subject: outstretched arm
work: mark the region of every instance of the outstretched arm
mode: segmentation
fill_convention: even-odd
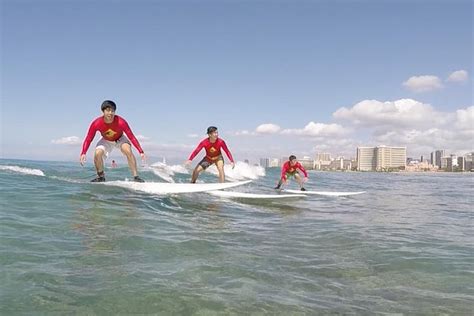
[[[305,178],[309,177],[308,176],[307,172],[304,167],[300,164],[298,165],[298,169],[302,171],[304,175]]]
[[[229,150],[225,142],[223,140],[222,143],[222,148],[226,154],[229,159],[231,163],[235,163],[234,162],[232,155]]]
[[[93,122],[92,122],[90,126],[87,134],[83,142],[82,150],[80,156],[80,164],[83,165],[85,161],[86,157],[85,156],[90,145],[95,136],[97,129],[95,125],[95,121]]]
[[[281,172],[281,179],[282,181],[286,181],[286,173],[288,169],[288,167],[285,163],[282,167]]]
[[[195,157],[202,149],[203,147],[204,149],[204,145],[203,142],[200,142],[199,144],[191,154],[188,159],[188,161],[192,161]]]
[[[127,122],[123,119],[122,118],[121,123],[122,127],[125,133],[130,140],[134,146],[142,156],[142,161],[144,158],[144,152],[139,142],[133,133]]]

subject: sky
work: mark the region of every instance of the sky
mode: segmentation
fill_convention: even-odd
[[[473,2],[464,0],[364,1],[276,1],[147,0],[121,1],[63,0],[59,1],[1,0],[1,99],[0,158],[78,161],[84,137],[92,120],[101,115],[100,106],[105,99],[116,101],[118,114],[127,120],[149,158],[185,161],[201,139],[205,138],[207,126],[216,125],[236,160],[257,162],[260,157],[314,156],[318,153],[329,153],[333,156],[355,157],[357,146],[407,146],[407,157],[428,156],[434,150],[445,149],[447,153],[464,154],[474,150],[473,53]],[[94,144],[101,138],[98,133],[88,153],[88,162],[92,161]]]

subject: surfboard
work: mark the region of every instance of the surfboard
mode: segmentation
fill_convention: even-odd
[[[104,182],[103,184],[111,186],[115,186],[137,191],[153,194],[169,194],[188,193],[201,192],[224,189],[230,188],[243,185],[252,182],[252,180],[246,180],[246,181],[219,183],[167,183],[149,182],[141,183],[130,181],[116,181]]]
[[[210,191],[206,193],[208,193],[212,195],[221,197],[230,198],[235,198],[258,199],[280,199],[297,198],[306,197],[306,195],[302,194],[262,194],[250,193],[230,191]]]
[[[306,191],[296,190],[286,189],[281,191],[294,194],[314,195],[331,196],[346,196],[357,195],[365,193],[365,191],[351,192],[341,192],[321,191]]]

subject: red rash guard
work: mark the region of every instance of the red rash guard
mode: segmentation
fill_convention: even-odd
[[[124,132],[140,154],[144,153],[144,152],[125,119],[124,119],[117,115],[115,115],[112,123],[108,124],[104,122],[104,116],[99,117],[92,122],[90,126],[86,137],[84,141],[82,150],[81,155],[86,154],[87,151],[91,143],[94,138],[97,131],[99,131],[104,139],[110,141],[116,141],[122,136]]]
[[[211,162],[216,161],[221,154],[221,149],[224,151],[231,162],[234,162],[233,158],[224,141],[219,138],[213,143],[211,143],[208,137],[200,142],[196,149],[192,152],[188,160],[193,160],[198,153],[205,147],[206,153],[206,159]]]
[[[293,173],[297,171],[297,169],[301,170],[306,178],[308,176],[306,171],[298,161],[294,166],[291,166],[290,161],[286,161],[282,167],[281,175],[281,179],[285,180],[286,182],[286,174],[289,173]]]

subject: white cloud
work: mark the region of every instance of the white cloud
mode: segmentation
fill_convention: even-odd
[[[275,134],[279,132],[281,128],[277,125],[269,123],[265,124],[263,124],[259,125],[256,129],[256,133],[263,134]]]
[[[411,99],[402,99],[393,101],[364,100],[348,108],[344,107],[333,113],[333,119],[338,120],[345,120],[344,125],[337,121],[333,123],[319,123],[312,121],[300,128],[283,128],[274,124],[260,124],[255,131],[242,130],[234,134],[252,136],[272,133],[291,137],[269,137],[265,139],[265,150],[258,155],[264,155],[269,152],[285,156],[287,152],[293,152],[298,155],[313,155],[317,152],[328,152],[335,156],[354,157],[357,146],[375,146],[379,145],[396,146],[406,146],[408,155],[414,157],[422,155],[428,155],[436,149],[444,149],[452,153],[463,154],[473,150],[474,128],[474,106],[469,107],[450,112],[442,112],[437,110],[430,105]],[[249,142],[258,147],[262,140],[257,137],[245,140],[245,145],[249,147]],[[281,147],[282,142],[287,142],[283,150],[275,149],[271,146]],[[274,140],[278,141],[279,145],[274,144]]]
[[[457,70],[459,71],[455,71],[449,75],[449,76],[446,80],[446,81],[451,82],[466,82],[468,79],[468,72],[464,70]]]
[[[445,123],[450,116],[445,113],[438,112],[433,109],[431,105],[422,103],[412,99],[401,99],[396,101],[387,101],[383,102],[375,100],[365,100],[358,103],[349,109],[344,107],[339,109],[333,113],[333,118],[349,121],[356,125],[360,125],[368,127],[376,127],[380,126],[386,128],[427,127]]]
[[[470,130],[474,130],[474,106],[471,106],[465,109],[461,109],[456,111],[456,117],[455,126],[460,130],[465,130],[469,131]]]
[[[243,131],[238,131],[233,135],[238,136],[249,136],[256,135],[256,133],[255,132],[251,132],[247,130],[241,130]]]
[[[418,93],[431,91],[439,89],[443,87],[441,80],[437,76],[427,75],[421,76],[413,76],[403,83],[402,85],[412,91]]]
[[[197,134],[188,134],[187,137],[192,138],[197,138],[200,136]]]
[[[351,108],[342,108],[333,113],[334,119],[343,119],[356,126],[365,128],[369,133],[369,137],[363,145],[372,146],[378,145],[399,146],[407,146],[408,154],[413,155],[428,154],[438,148],[449,150],[453,152],[464,152],[472,151],[474,135],[474,106],[448,113],[437,111],[429,105],[410,99],[400,99],[402,100],[382,102],[375,100],[365,100],[356,104]]]
[[[408,153],[414,153],[417,155],[425,154],[426,155],[437,149],[448,149],[449,152],[466,153],[473,150],[472,140],[474,136],[474,130],[463,132],[455,129],[445,128],[431,128],[426,130],[416,130],[388,131],[384,134],[376,136],[374,139],[378,144],[394,145],[407,146]]]
[[[141,135],[137,135],[136,138],[140,141],[148,141],[152,138],[145,136]]]
[[[258,126],[254,132],[246,130],[239,131],[234,134],[237,136],[252,136],[264,134],[275,134],[292,135],[305,136],[320,137],[342,135],[347,134],[349,131],[345,129],[339,124],[327,124],[311,122],[301,129],[286,129],[282,130],[280,126],[273,124],[262,124]]]
[[[80,138],[76,136],[70,136],[66,137],[63,137],[59,139],[51,140],[51,143],[61,145],[78,145],[82,143]]]
[[[282,131],[282,134],[295,135],[322,137],[327,136],[338,136],[343,135],[349,132],[340,125],[336,124],[329,124],[310,122],[302,129],[286,129]]]

